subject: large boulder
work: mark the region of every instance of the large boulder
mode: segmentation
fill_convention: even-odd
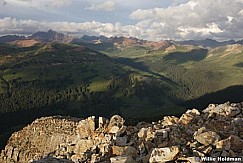
[[[194,139],[198,141],[200,143],[206,146],[211,144],[215,144],[220,140],[220,136],[215,132],[211,131],[205,131],[207,132],[197,133],[194,135]]]
[[[111,153],[112,155],[121,156],[129,156],[135,158],[138,154],[138,153],[137,149],[131,146],[122,147],[116,146],[112,146],[111,149]]]
[[[162,125],[166,126],[177,125],[177,124],[179,120],[180,119],[174,116],[165,116],[162,122]]]
[[[127,127],[123,125],[125,121],[122,117],[118,115],[115,115],[111,117],[109,124],[107,128],[107,133],[114,134],[116,134],[118,136],[125,132],[126,128]]]
[[[191,109],[193,110],[189,110],[184,114],[180,117],[179,122],[180,123],[186,125],[190,123],[191,123],[194,118],[199,116],[200,114],[200,112],[196,109]]]
[[[171,146],[173,147],[159,148],[154,148],[152,151],[151,156],[149,160],[150,163],[155,163],[160,162],[160,163],[164,162],[173,161],[179,153],[180,151],[179,147],[175,146]]]
[[[86,118],[88,119],[82,120],[80,121],[77,127],[80,138],[86,138],[90,136],[94,133],[95,129],[95,117],[93,116],[91,117]]]

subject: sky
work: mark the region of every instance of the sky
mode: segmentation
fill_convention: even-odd
[[[12,34],[29,35],[38,31],[47,31],[50,29],[70,35],[78,36],[87,35],[97,36],[102,35],[109,37],[114,36],[134,37],[149,40],[177,40],[200,39],[210,38],[222,41],[231,39],[238,40],[243,39],[243,0],[0,0],[0,35]]]

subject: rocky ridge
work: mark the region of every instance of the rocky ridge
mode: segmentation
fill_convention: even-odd
[[[69,36],[62,33],[60,33],[50,29],[46,32],[40,31],[35,33],[28,37],[28,39],[33,39],[37,40],[41,42],[55,42],[66,43],[70,42],[73,38]]]
[[[17,162],[31,162],[36,163],[53,162],[76,162],[96,162],[127,163],[138,162],[142,163],[151,162],[165,162],[169,161],[178,162],[203,162],[197,157],[223,157],[227,159],[235,157],[242,161],[243,151],[243,103],[231,103],[227,103],[218,105],[214,104],[210,104],[206,109],[201,112],[195,109],[189,110],[179,118],[172,116],[166,116],[157,122],[147,123],[141,122],[134,126],[128,126],[124,125],[124,119],[118,115],[114,115],[110,120],[102,117],[95,119],[95,117],[89,117],[86,119],[81,119],[69,117],[54,116],[41,118],[36,120],[31,124],[27,126],[20,131],[13,134],[10,138],[5,148],[1,153],[0,158],[0,162],[4,163]]]

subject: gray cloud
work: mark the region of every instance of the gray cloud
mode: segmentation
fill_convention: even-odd
[[[7,2],[13,6],[18,6],[27,7],[42,8],[42,9],[47,8],[57,8],[71,4],[72,1],[68,0],[6,0]]]
[[[7,2],[4,0],[0,0],[0,2],[3,6],[7,5]]]

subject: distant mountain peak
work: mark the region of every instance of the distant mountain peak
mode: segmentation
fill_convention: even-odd
[[[59,33],[57,31],[50,29],[49,29],[47,33]]]
[[[7,35],[0,37],[0,43],[6,43],[15,41],[20,40],[24,40],[27,38],[25,36],[11,35]]]
[[[47,32],[41,31],[35,33],[28,37],[28,38],[33,39],[40,40],[38,41],[45,42],[54,42],[54,41],[66,43],[66,42],[70,42],[71,41],[71,37],[68,36],[63,34],[64,33],[60,33],[51,29],[50,28]]]

